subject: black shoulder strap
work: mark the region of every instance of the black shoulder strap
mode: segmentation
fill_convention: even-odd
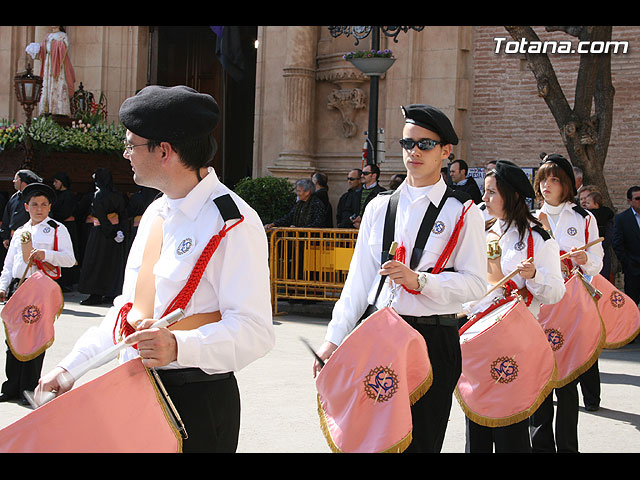
[[[236,204],[228,193],[213,200],[220,212],[225,222],[229,220],[236,219],[240,219],[242,216]]]
[[[542,227],[538,225],[533,225],[532,230],[537,232],[543,239],[545,241],[549,240],[551,237],[549,233]]]
[[[430,203],[420,226],[410,261],[410,268],[414,269],[420,261],[426,242],[438,216],[448,197],[455,196],[460,199],[451,188],[447,187],[439,205]],[[389,250],[394,237],[395,223],[397,208],[400,193],[397,189],[390,197],[386,212],[383,234],[383,242],[381,256],[381,265],[389,260]],[[378,288],[373,304],[375,305],[380,294],[386,277],[382,276]]]
[[[422,256],[425,245],[436,220],[446,201],[449,196],[455,195],[455,191],[447,187],[439,205],[432,204],[431,202],[426,212],[418,232],[414,246],[410,262],[410,267],[412,270],[416,268]]]
[[[574,211],[575,211],[579,214],[584,218],[588,217],[589,214],[588,213],[583,207],[579,205],[574,205],[576,206],[572,207]]]
[[[46,223],[55,229],[59,228],[58,227],[58,223],[53,220],[50,220]]]

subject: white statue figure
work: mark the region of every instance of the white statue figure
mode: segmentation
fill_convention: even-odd
[[[43,79],[42,93],[39,105],[39,114],[48,113],[53,114],[70,115],[70,99],[74,92],[75,74],[69,56],[69,43],[64,27],[52,27],[52,32],[48,34],[41,44],[40,50],[41,68],[40,75]]]

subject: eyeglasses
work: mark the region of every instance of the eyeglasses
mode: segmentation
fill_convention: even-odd
[[[355,181],[360,180],[360,177],[349,177],[348,175],[347,180],[350,181]]]
[[[422,139],[417,141],[410,139],[404,138],[399,140],[400,145],[406,150],[410,150],[417,146],[421,150],[425,151],[434,149],[438,144],[443,146],[446,144],[442,142],[430,139]]]
[[[374,172],[368,171],[363,171],[362,174],[364,176],[370,175]]]
[[[137,147],[138,146],[142,146],[149,145],[149,143],[139,144],[137,145],[127,144],[125,142],[124,147],[124,153],[128,155],[131,155],[133,152],[133,148]]]

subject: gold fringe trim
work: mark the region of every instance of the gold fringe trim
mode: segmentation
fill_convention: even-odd
[[[570,373],[564,378],[557,381],[555,388],[560,388],[565,386],[576,379],[590,368],[592,367],[599,357],[604,347],[606,338],[606,331],[602,317],[598,308],[598,300],[590,295],[595,304],[596,310],[600,324],[600,335],[598,343],[593,353],[585,363]],[[586,282],[582,279],[583,284]]]
[[[632,334],[625,339],[622,340],[617,342],[606,342],[605,340],[605,343],[603,347],[605,349],[617,349],[622,347],[633,341],[640,332],[640,327],[638,327]]]
[[[28,355],[18,354],[15,350],[10,341],[9,334],[6,325],[3,320],[4,329],[5,333],[5,338],[10,350],[14,357],[23,362],[29,361],[37,357],[46,351],[50,347],[52,346],[55,340],[55,328],[52,338],[36,351]],[[60,307],[54,316],[53,323],[59,318],[64,308],[64,296],[60,287],[60,292],[62,299],[61,305]]]
[[[480,425],[491,427],[502,427],[512,425],[530,417],[538,408],[555,387],[557,379],[557,367],[554,361],[554,368],[551,375],[531,406],[527,409],[507,417],[493,418],[480,415],[471,410],[462,398],[457,385],[454,391],[454,394],[464,413],[470,420]]]
[[[178,447],[176,453],[182,453],[183,443],[182,437],[178,429],[174,424],[173,417],[171,413],[168,410],[164,397],[160,391],[158,386],[155,380],[148,367],[144,367],[146,373],[153,387],[156,397],[166,419],[178,442]]]
[[[334,453],[345,453],[334,442],[329,430],[327,418],[321,402],[319,393],[316,398],[317,402],[317,409],[320,421],[321,430],[330,449]],[[433,382],[433,371],[431,368],[428,375],[422,383],[409,394],[410,405],[414,405],[423,395],[427,393]],[[373,453],[402,453],[412,443],[412,430],[407,435],[395,444],[380,452],[370,452]]]

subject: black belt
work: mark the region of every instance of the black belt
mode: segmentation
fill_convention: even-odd
[[[207,382],[227,379],[233,377],[233,372],[229,372],[220,374],[208,374],[198,368],[186,368],[182,369],[172,369],[156,370],[163,384],[170,386],[178,386],[190,383],[194,383]]]
[[[433,326],[458,327],[459,321],[456,314],[444,314],[440,315],[420,316],[403,315],[400,316],[410,325],[428,325]]]

